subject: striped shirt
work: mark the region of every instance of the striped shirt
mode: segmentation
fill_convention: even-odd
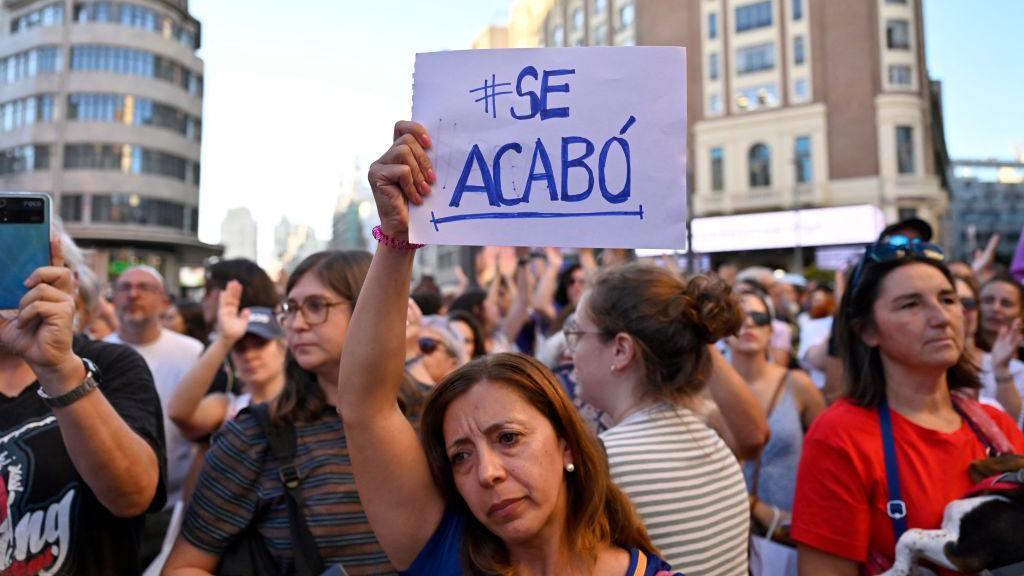
[[[254,521],[277,565],[280,573],[294,573],[293,545],[288,519],[287,500],[264,434],[253,414],[245,412],[223,426],[214,437],[182,528],[184,538],[199,549],[219,556]],[[329,406],[315,422],[296,425],[297,447],[295,462],[303,479],[304,513],[324,563],[328,565],[341,563],[351,576],[395,573],[370,527],[357,493],[341,419]]]
[[[736,459],[720,437],[687,409],[660,404],[631,415],[617,425],[599,435],[606,449],[613,480],[631,499],[653,542],[673,568],[691,576],[745,576],[748,572],[749,505],[743,476]]]

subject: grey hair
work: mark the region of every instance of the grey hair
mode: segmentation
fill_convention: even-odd
[[[436,331],[440,336],[444,346],[457,360],[460,366],[464,364],[468,361],[468,355],[466,348],[462,339],[458,332],[452,327],[450,322],[446,317],[438,315],[429,315],[423,317],[421,323],[422,327],[431,329]]]

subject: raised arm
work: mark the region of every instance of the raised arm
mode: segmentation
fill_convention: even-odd
[[[725,424],[729,430],[732,442],[730,446],[739,459],[751,459],[756,457],[768,441],[770,432],[764,411],[742,378],[726,360],[714,344],[708,346],[712,359],[712,368],[708,383],[708,388]]]
[[[168,405],[168,418],[191,440],[198,440],[217,430],[224,422],[228,408],[226,395],[220,394],[206,394],[232,348],[244,335],[248,324],[249,310],[238,311],[243,288],[239,282],[231,280],[220,294],[218,306],[217,338],[204,352],[197,363],[183,376]]]
[[[390,247],[382,241],[376,251],[353,312],[341,360],[338,398],[359,495],[373,530],[392,563],[400,570],[408,568],[440,523],[444,512],[443,499],[432,480],[424,451],[412,426],[399,411],[397,399],[402,379],[405,354],[405,326],[414,252]],[[380,218],[382,233],[394,241],[408,241],[409,203],[420,204],[435,177],[424,150],[430,146],[430,139],[421,124],[400,121],[396,124],[394,145],[370,167],[368,175]]]

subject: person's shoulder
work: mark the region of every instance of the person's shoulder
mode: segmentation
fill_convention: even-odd
[[[789,374],[790,390],[801,405],[810,397],[815,396],[821,396],[821,393],[808,374],[803,370],[791,370]]]
[[[993,421],[1003,432],[1018,451],[1024,449],[1024,435],[1012,417],[999,407],[979,402],[979,405]]]
[[[200,356],[204,348],[203,344],[198,340],[189,336],[167,329],[163,329],[161,339],[166,347],[179,350],[183,353]]]
[[[118,341],[104,340],[91,340],[83,336],[76,336],[73,342],[73,352],[79,356],[87,358],[95,363],[102,372],[106,368],[115,367],[119,368],[123,367],[146,366],[145,360],[135,349]]]

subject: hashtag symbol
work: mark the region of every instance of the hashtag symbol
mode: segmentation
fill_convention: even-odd
[[[512,90],[502,91],[496,91],[501,87],[511,87],[511,82],[500,83],[496,83],[495,75],[493,73],[490,82],[485,78],[483,86],[478,87],[469,91],[472,94],[482,91],[483,95],[475,100],[475,102],[484,102],[484,112],[492,114],[492,118],[496,118],[496,97],[502,95],[512,94]]]

